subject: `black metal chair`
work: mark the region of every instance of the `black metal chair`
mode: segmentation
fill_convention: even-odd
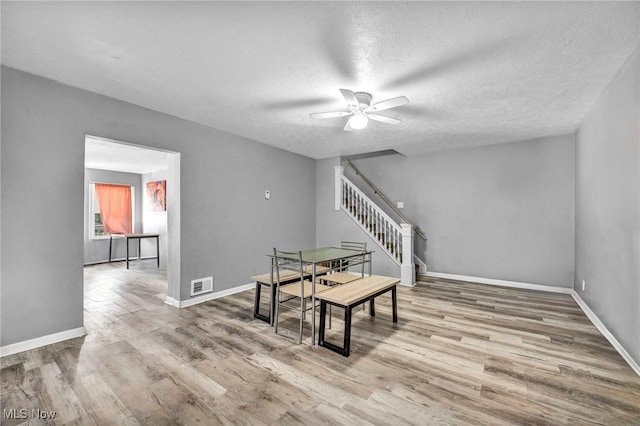
[[[305,278],[308,274],[307,270],[304,266],[301,252],[287,252],[279,251],[274,247],[275,285],[276,283],[276,289],[275,318],[274,322],[275,332],[278,333],[280,305],[292,299],[296,298],[300,298],[300,314],[299,337],[298,344],[302,343],[303,329],[303,323],[306,310],[306,300],[311,298],[313,285],[311,281]],[[281,276],[284,271],[293,271],[299,275],[299,280],[292,282],[288,281],[286,286],[281,285],[282,283]],[[316,282],[315,287],[316,294],[332,287],[330,287]],[[281,299],[283,294],[286,299]]]

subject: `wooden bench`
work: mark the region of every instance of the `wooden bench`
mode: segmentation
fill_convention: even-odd
[[[256,281],[256,286],[254,302],[254,310],[253,314],[255,318],[265,321],[272,325],[273,323],[273,314],[275,305],[276,293],[275,283],[276,277],[274,270],[272,283],[272,273],[266,273],[250,277],[252,281]],[[260,314],[260,303],[262,286],[266,286],[270,288],[270,302],[268,315]],[[300,278],[300,274],[296,272],[288,270],[281,270],[280,275],[280,284],[283,285],[298,281]],[[329,268],[320,266],[316,266],[316,276],[326,274],[329,270]],[[306,266],[304,277],[306,279],[311,278],[312,272],[311,266]]]
[[[401,281],[397,278],[373,275],[343,285],[332,288],[316,295],[316,299],[320,301],[320,317],[318,345],[324,347],[348,357],[350,352],[351,321],[352,309],[360,304],[370,301],[370,316],[375,316],[375,308],[374,299],[390,290],[392,294],[392,318],[394,323],[397,323],[397,284]],[[345,312],[344,340],[342,348],[333,344],[325,341],[325,332],[327,304],[344,308]]]

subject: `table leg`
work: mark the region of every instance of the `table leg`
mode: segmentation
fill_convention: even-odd
[[[275,284],[270,285],[270,313],[269,311],[270,325],[273,326],[274,324],[274,319],[275,305],[277,302],[277,289]]]
[[[127,238],[125,238],[126,242],[126,268],[129,269],[129,239]]]
[[[159,236],[157,236],[156,239],[157,257],[157,266],[159,269],[160,265],[159,250]]]
[[[141,264],[142,257],[141,256],[141,238],[138,238],[138,258]]]
[[[112,259],[112,244],[113,238],[112,240],[112,235],[110,235],[109,252],[109,263],[111,263]]]
[[[315,346],[316,342],[315,341],[316,332],[315,327],[316,322],[315,321],[315,310],[316,306],[315,299],[315,292],[316,270],[316,263],[313,263],[312,266],[312,346]]]
[[[271,258],[270,280],[271,286],[270,314],[271,318],[270,325],[274,326],[276,304],[278,304],[277,284],[274,279],[274,272],[275,262],[274,264],[275,259]]]

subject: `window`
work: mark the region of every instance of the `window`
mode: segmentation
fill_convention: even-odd
[[[89,221],[89,237],[92,239],[101,239],[108,238],[109,234],[106,229],[102,219],[98,197],[96,193],[96,182],[90,182],[90,198]],[[129,205],[131,212],[131,229],[133,232],[135,220],[135,187],[126,185],[108,184],[111,185],[130,188],[131,194]]]

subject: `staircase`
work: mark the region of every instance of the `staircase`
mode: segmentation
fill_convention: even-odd
[[[343,176],[342,179],[342,195],[341,206],[378,244],[400,267],[403,255],[401,227],[382,211],[363,193],[349,180]]]
[[[398,224],[389,216],[344,175],[342,166],[335,166],[335,210],[343,210],[359,225],[396,264],[400,266],[401,274],[401,285],[415,285],[416,265],[414,264],[413,243],[414,230],[413,225],[406,223]]]

